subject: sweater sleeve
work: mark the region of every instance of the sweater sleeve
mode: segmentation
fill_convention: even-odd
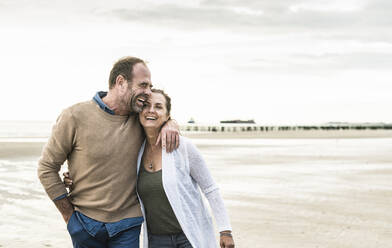
[[[198,184],[209,203],[214,216],[216,222],[218,226],[218,231],[232,230],[229,218],[217,185],[212,177],[202,156],[197,148],[191,142],[187,141],[187,149],[190,169],[190,173],[192,177]]]
[[[38,176],[43,186],[49,197],[53,200],[62,195],[68,193],[58,173],[60,171],[61,167],[73,149],[76,130],[76,126],[70,109],[65,109],[58,118],[52,129],[52,133],[42,152],[38,165]]]

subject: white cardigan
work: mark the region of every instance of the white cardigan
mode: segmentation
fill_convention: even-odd
[[[218,226],[218,231],[231,230],[230,222],[217,186],[214,181],[207,167],[205,162],[197,148],[193,145],[189,139],[181,136],[179,148],[171,153],[167,153],[162,148],[162,181],[164,190],[170,203],[176,217],[184,233],[191,244],[195,248],[217,248],[212,221],[208,211],[203,202],[199,187],[202,191],[208,200],[216,222]],[[143,225],[144,239],[143,247],[148,248],[147,222],[145,221]],[[145,140],[138,154],[137,174],[141,165],[141,160],[146,142]],[[138,195],[141,206],[143,215],[146,220],[143,203]]]

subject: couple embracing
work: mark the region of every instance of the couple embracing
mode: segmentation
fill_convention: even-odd
[[[215,218],[220,237],[220,248],[234,247],[229,218],[218,189],[198,149],[187,138],[179,136],[179,128],[176,122],[170,118],[171,102],[170,97],[161,90],[152,89],[150,72],[144,61],[135,57],[125,57],[115,63],[110,73],[108,92],[98,92],[92,100],[76,104],[64,110],[58,118],[39,161],[38,176],[45,190],[62,215],[75,248],[138,248],[140,232],[143,225],[143,247],[203,248],[216,247],[213,223],[201,197],[200,189],[207,199]],[[63,182],[59,175],[60,168],[66,160],[69,172]],[[72,189],[68,195],[66,185]]]

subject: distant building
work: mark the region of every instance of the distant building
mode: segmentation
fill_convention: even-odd
[[[242,120],[236,119],[238,120],[228,120],[220,121],[220,123],[225,124],[256,124],[254,120],[253,119],[251,120]]]

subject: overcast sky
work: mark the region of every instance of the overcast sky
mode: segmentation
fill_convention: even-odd
[[[91,99],[97,90],[107,90],[107,81],[112,64],[120,57],[128,55],[137,56],[146,60],[151,70],[153,83],[156,87],[165,89],[173,100],[173,117],[181,122],[185,122],[192,117],[199,122],[208,123],[226,119],[254,119],[261,124],[273,124],[322,123],[330,121],[369,122],[392,122],[392,17],[392,0],[273,0],[217,0],[205,1],[155,0],[143,1],[117,0],[107,1],[87,0],[83,1],[47,0],[0,0],[0,79],[2,92],[0,102],[3,108],[0,120],[54,120],[62,109],[75,103]]]

